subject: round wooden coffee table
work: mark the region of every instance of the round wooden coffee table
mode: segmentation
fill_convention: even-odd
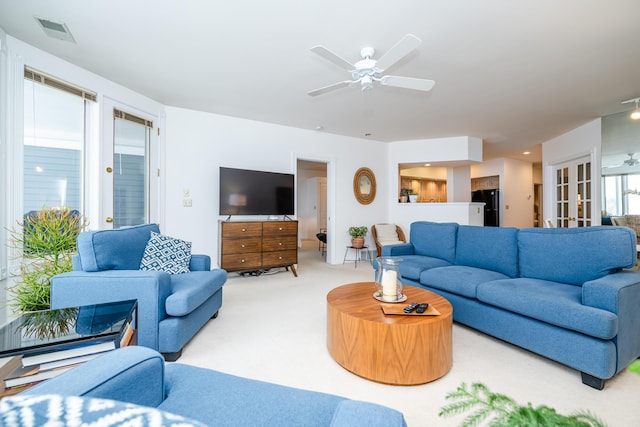
[[[329,352],[338,364],[357,375],[378,382],[397,385],[411,385],[427,383],[443,376],[449,371],[452,365],[452,306],[446,299],[432,292],[412,286],[404,286],[404,293],[408,296],[406,303],[400,303],[403,307],[412,302],[428,302],[441,314],[436,316],[425,316],[385,315],[381,307],[381,303],[374,298],[375,285],[372,281],[344,285],[330,291],[327,296],[327,343]]]

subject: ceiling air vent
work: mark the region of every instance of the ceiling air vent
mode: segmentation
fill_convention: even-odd
[[[42,18],[36,16],[35,18],[47,36],[53,38],[70,42],[75,43],[75,39],[74,39],[65,23],[57,22],[50,20]]]

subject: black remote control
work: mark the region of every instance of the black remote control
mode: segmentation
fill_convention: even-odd
[[[429,304],[427,303],[422,303],[418,305],[416,309],[416,313],[424,313],[428,307]]]
[[[404,313],[405,313],[409,314],[419,306],[419,303],[415,303],[415,302],[410,304],[403,309]]]

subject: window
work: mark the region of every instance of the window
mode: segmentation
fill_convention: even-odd
[[[24,213],[40,210],[44,207],[52,208],[65,206],[82,212],[82,176],[85,133],[85,112],[88,100],[95,100],[95,94],[53,78],[25,66],[24,103],[23,191],[23,201]]]
[[[602,205],[603,215],[616,216],[622,216],[628,214],[636,214],[640,213],[640,174],[632,174],[628,175],[607,175],[602,177]]]

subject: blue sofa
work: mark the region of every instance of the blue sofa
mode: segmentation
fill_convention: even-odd
[[[350,427],[358,425],[377,427],[406,427],[403,415],[396,410],[372,403],[351,400],[338,396],[288,387],[235,376],[212,370],[175,363],[166,364],[160,354],[147,348],[132,346],[112,351],[14,396],[0,400],[0,423],[11,421],[10,425],[43,425],[53,417],[58,422],[46,425],[90,425],[123,425],[162,425],[261,426],[321,426]],[[109,399],[98,402],[94,399]]]
[[[551,229],[466,226],[452,223],[414,222],[411,226],[409,243],[382,247],[382,256],[403,258],[400,268],[403,283],[427,289],[443,296],[451,302],[455,321],[564,364],[581,372],[583,383],[602,390],[606,380],[627,367],[632,361],[640,356],[640,272],[624,270],[636,264],[636,235],[630,228],[609,226]]]
[[[54,276],[51,281],[51,308],[63,308],[129,300],[138,300],[138,344],[157,350],[162,353],[168,361],[175,361],[180,357],[183,347],[209,320],[216,317],[222,304],[222,291],[228,275],[224,269],[212,269],[209,255],[194,254],[184,260],[188,263],[188,272],[180,274],[170,274],[165,271],[148,271],[140,270],[141,261],[151,234],[160,232],[157,224],[145,224],[137,226],[108,230],[82,232],[77,238],[78,253],[74,258],[74,271]]]

